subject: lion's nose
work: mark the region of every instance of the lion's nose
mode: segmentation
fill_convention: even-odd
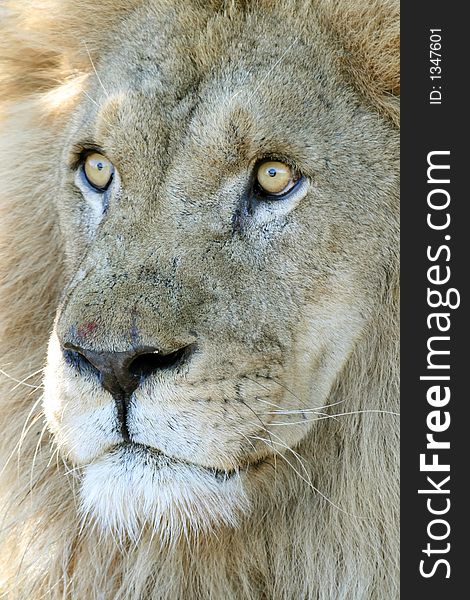
[[[66,362],[74,367],[79,371],[90,370],[90,367],[99,373],[102,386],[114,396],[130,396],[141,383],[152,373],[175,366],[182,360],[189,347],[181,348],[173,352],[164,354],[159,349],[152,347],[143,347],[121,352],[95,351],[82,348],[72,344],[64,344],[63,351]]]
[[[66,343],[63,347],[64,357],[67,363],[81,373],[93,371],[98,374],[102,385],[113,397],[118,409],[118,418],[121,424],[122,433],[125,439],[129,438],[126,426],[126,417],[127,405],[131,395],[148,376],[155,372],[175,366],[184,360],[190,349],[189,345],[170,353],[164,353],[155,347],[143,347],[121,352],[96,351],[85,349],[75,345]]]

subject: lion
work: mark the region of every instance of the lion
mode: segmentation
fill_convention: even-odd
[[[1,202],[0,295],[2,439],[0,588],[7,599],[204,600],[392,600],[398,597],[398,157],[399,146],[398,3],[393,0],[172,0],[54,0],[26,1],[4,0],[1,6]]]

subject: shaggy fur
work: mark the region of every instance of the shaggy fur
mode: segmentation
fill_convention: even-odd
[[[14,0],[0,2],[0,211],[1,460],[0,589],[8,599],[60,599],[392,600],[398,597],[398,258],[398,4],[395,0],[227,1]],[[119,444],[113,402],[96,381],[72,372],[59,349],[64,340],[96,349],[123,351],[136,342],[169,350],[195,342],[197,350],[179,372],[157,374],[140,387],[130,404],[128,425],[133,441],[165,452],[155,457]],[[267,155],[293,162],[308,181],[297,199],[243,209],[253,163]],[[100,212],[77,186],[78,155],[85,141],[98,145],[117,167],[107,210]]]

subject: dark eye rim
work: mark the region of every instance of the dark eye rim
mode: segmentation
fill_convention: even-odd
[[[290,161],[283,157],[268,155],[256,161],[253,168],[252,175],[252,192],[256,199],[266,201],[278,201],[287,197],[305,180],[305,176],[301,173],[299,169],[293,165]],[[290,167],[295,177],[293,184],[288,190],[275,194],[266,192],[259,183],[256,175],[260,166],[264,163],[270,161],[283,163]]]
[[[88,149],[82,153],[80,158],[79,167],[82,177],[88,186],[100,193],[104,193],[108,190],[112,183],[114,178],[114,166],[111,161],[109,161],[112,166],[112,170],[110,178],[105,187],[99,187],[92,183],[89,179],[86,173],[85,166],[86,159],[91,155],[97,153],[101,154],[105,156],[101,151],[94,149]]]

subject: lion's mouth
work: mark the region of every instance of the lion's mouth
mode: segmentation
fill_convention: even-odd
[[[247,471],[249,468],[258,467],[265,459],[245,463],[235,468],[222,469],[215,467],[204,466],[187,460],[172,457],[165,454],[156,448],[142,444],[130,441],[125,441],[116,446],[111,453],[118,453],[122,460],[130,466],[131,462],[137,460],[147,466],[155,470],[160,470],[166,467],[170,467],[179,465],[193,468],[206,473],[221,482],[227,481],[235,476]]]

